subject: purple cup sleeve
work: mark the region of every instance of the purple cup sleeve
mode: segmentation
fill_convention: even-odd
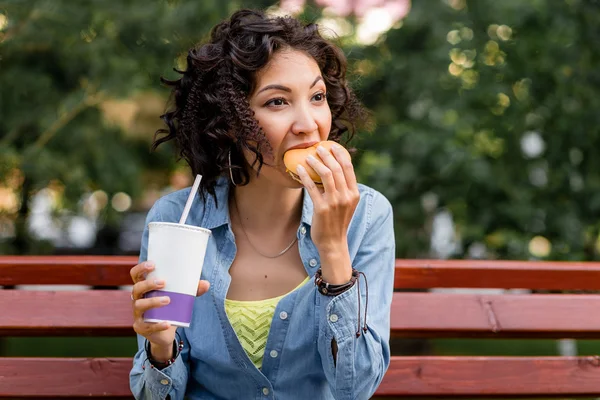
[[[170,303],[166,305],[156,308],[152,308],[144,313],[144,319],[177,322],[188,325],[191,321],[192,312],[195,299],[196,296],[189,295],[180,293],[161,290],[157,290],[146,293],[145,298],[149,298],[166,296],[170,297]]]

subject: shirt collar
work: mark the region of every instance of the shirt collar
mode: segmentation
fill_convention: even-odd
[[[313,212],[313,203],[311,198],[306,188],[303,188],[303,205],[301,222],[307,225],[311,226],[312,222]]]
[[[228,205],[229,183],[227,179],[223,177],[217,179],[215,187],[215,197],[207,193],[206,193],[204,214],[201,226],[209,229],[213,229],[221,226],[230,223],[229,209]]]
[[[216,202],[212,195],[206,194],[205,205],[205,210],[201,226],[211,230],[226,224],[230,224],[230,218],[228,204],[228,200],[230,185],[227,177],[220,177],[217,181],[215,186]],[[303,201],[301,222],[310,226],[312,222],[313,210],[313,202],[305,187],[303,190]]]

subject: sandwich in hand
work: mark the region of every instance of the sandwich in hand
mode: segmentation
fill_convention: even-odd
[[[298,165],[302,165],[306,170],[310,177],[318,186],[322,186],[322,182],[321,178],[315,170],[310,167],[306,161],[307,155],[312,155],[316,158],[320,158],[317,152],[317,147],[321,146],[330,151],[333,146],[337,145],[347,153],[346,149],[334,141],[323,141],[303,149],[294,149],[287,151],[284,155],[284,163],[286,167],[286,172],[288,172],[293,179],[301,183],[301,179],[296,172]]]

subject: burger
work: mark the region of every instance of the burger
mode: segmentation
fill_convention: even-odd
[[[321,146],[330,151],[333,146],[336,145],[348,154],[347,150],[337,143],[333,141],[322,141],[309,147],[300,149],[292,149],[287,151],[284,155],[284,163],[286,168],[286,172],[295,180],[301,183],[300,177],[296,174],[297,166],[302,165],[305,169],[311,178],[317,185],[322,186],[322,182],[321,178],[316,171],[309,166],[306,161],[307,156],[311,155],[316,158],[320,158],[317,152],[317,148]]]

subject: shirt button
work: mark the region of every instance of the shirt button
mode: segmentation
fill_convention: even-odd
[[[305,235],[306,233],[306,229],[303,225],[300,229],[300,231],[301,235]]]
[[[169,383],[170,382],[166,379],[163,379],[159,382],[163,385],[168,385]]]
[[[278,352],[275,350],[271,350],[270,355],[272,358],[276,358],[278,356]]]
[[[284,320],[287,319],[288,315],[287,312],[283,311],[281,313],[280,311],[279,317],[280,315],[280,319]]]
[[[338,321],[338,316],[336,314],[332,314],[331,316],[330,314],[329,320],[334,323]]]
[[[269,394],[269,389],[265,387],[262,389],[263,394],[266,396]]]
[[[315,267],[317,264],[317,260],[313,258],[313,260],[312,258],[309,262],[309,264],[311,267]]]

